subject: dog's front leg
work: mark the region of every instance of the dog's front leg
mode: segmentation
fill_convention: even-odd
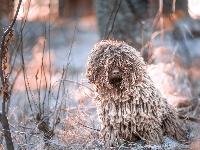
[[[108,126],[104,128],[101,130],[101,133],[103,138],[103,142],[106,148],[107,147],[113,147],[118,146],[120,142],[119,133],[116,127],[110,126]]]

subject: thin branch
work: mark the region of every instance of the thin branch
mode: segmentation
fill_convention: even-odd
[[[65,81],[72,82],[85,87],[91,91],[93,92],[95,91],[91,88],[87,86],[82,83],[79,83],[79,82],[68,79],[64,80]]]
[[[143,56],[143,52],[144,48],[143,50],[144,46],[144,29],[145,21],[141,21],[142,29],[141,35],[142,39],[142,47],[140,51],[142,58]]]
[[[1,53],[0,60],[0,74],[2,83],[3,85],[3,79],[2,64],[2,53],[4,48],[5,38],[7,34],[8,36],[8,34],[12,29],[16,21],[16,17],[17,18],[20,7],[22,0],[19,0],[19,1],[15,15],[13,19],[13,20],[9,26],[9,27],[4,33],[2,39],[1,47],[1,51],[0,55]]]
[[[72,40],[69,51],[68,50],[67,62],[66,67],[63,67],[63,70],[61,78],[59,85],[57,96],[56,100],[57,99],[58,101],[61,86],[63,80],[61,79],[66,79],[67,77],[67,73],[70,61],[69,60],[71,53],[74,42],[76,30],[76,24],[75,26],[73,35]],[[63,91],[65,91],[65,85],[63,81]],[[66,40],[65,34],[62,35],[65,37]],[[54,83],[53,86],[51,87],[54,87]]]
[[[109,36],[113,29],[115,20],[116,18],[116,16],[120,7],[121,3],[122,0],[118,0],[117,2],[114,0],[113,10],[112,11],[109,17],[108,22],[106,26],[106,29],[103,37],[104,39],[108,39]],[[108,30],[108,29],[110,25],[111,23],[111,27],[109,31]]]
[[[175,8],[176,10],[175,3],[176,5],[176,0],[173,0],[172,7],[172,12],[175,13]]]
[[[49,46],[48,44],[49,48],[49,81],[50,79],[49,84],[48,99],[48,107],[50,102],[49,102],[51,99],[51,85],[52,87],[51,82],[52,77],[51,70],[51,57],[50,42],[51,42],[50,39],[51,36],[50,31],[50,12],[51,8],[50,10],[51,4],[50,0],[49,3],[49,13],[48,18],[49,16],[48,20],[49,18],[48,22],[49,21],[48,31],[49,33],[48,38],[48,42]]]
[[[42,77],[42,71],[43,69],[44,79],[46,84],[45,85],[45,94],[43,99],[42,106],[43,113],[44,115],[44,110],[45,110],[44,106],[46,97],[46,93],[48,85],[47,84],[47,79],[44,66],[44,60],[43,62],[44,58],[44,53],[46,45],[45,47],[45,40],[44,42],[43,51],[42,58],[41,73],[41,79]],[[51,91],[51,72],[49,72],[50,76],[50,81],[49,90],[49,94]]]
[[[96,129],[83,124],[79,122],[78,122],[80,125],[86,128],[97,131],[100,131],[100,129]]]
[[[74,31],[72,41],[70,47],[70,49],[68,53],[67,62],[64,75],[64,79],[68,78],[67,77],[67,73],[69,65],[69,57],[70,59],[72,49],[74,42],[76,30],[76,26],[75,24]]]
[[[23,41],[22,37],[23,39],[22,35],[23,35],[21,30],[21,52],[20,50],[21,54],[21,58],[22,64],[23,75],[25,88],[26,90],[25,89],[27,97],[29,104],[32,114],[33,114],[33,109],[31,105],[31,101],[29,95],[30,86],[29,88],[28,86],[28,82],[29,84],[28,80],[25,67],[25,63],[23,53],[22,46],[23,48],[22,43],[23,45],[22,41]],[[30,93],[31,95],[31,90]]]
[[[67,62],[65,70],[63,67],[63,71],[62,78],[64,77],[65,80],[67,77],[68,69],[70,61],[69,61],[71,54],[72,49],[74,42],[76,31],[76,26],[75,24],[73,36],[70,48],[69,52],[68,50]],[[65,81],[64,83],[62,79],[59,85],[59,90],[57,96],[55,107],[55,115],[53,119],[53,125],[52,130],[53,132],[56,125],[56,120],[58,113],[58,109],[57,111],[58,105],[57,107],[58,103],[59,91],[60,91],[61,83],[63,86],[63,92],[62,94],[64,95],[65,91]],[[63,98],[64,96],[63,95],[62,97]]]

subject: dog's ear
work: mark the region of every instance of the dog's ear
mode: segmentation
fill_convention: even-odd
[[[88,82],[91,84],[95,83],[94,82],[94,78],[92,74],[92,67],[90,65],[86,71],[86,77],[88,78]]]

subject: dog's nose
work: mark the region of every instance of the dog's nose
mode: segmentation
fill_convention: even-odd
[[[109,83],[111,84],[115,87],[116,86],[120,86],[122,79],[122,77],[121,72],[122,74],[121,70],[116,67],[117,68],[113,68],[110,73],[109,76]]]
[[[116,68],[112,70],[112,74],[115,75],[119,75],[120,74],[120,70],[117,68]]]

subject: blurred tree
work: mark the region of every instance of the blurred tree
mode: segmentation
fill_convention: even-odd
[[[185,16],[189,16],[188,9],[188,0],[163,0],[163,7],[162,11],[163,15],[168,16],[173,13],[173,6],[175,9],[175,13],[179,11],[182,11],[183,12]],[[159,1],[157,0],[149,0],[150,5],[154,6],[152,7],[150,7],[149,12],[154,12],[154,16],[151,17],[155,17],[155,15],[157,12],[159,8]],[[175,5],[175,6],[172,5],[176,4]]]
[[[73,18],[77,18],[85,16],[92,15],[94,14],[94,2],[90,0],[59,0],[59,17],[63,18],[67,18],[69,17]]]
[[[12,14],[13,15],[14,1],[15,0],[0,0],[0,19],[3,19],[1,18],[6,17],[11,18]]]
[[[186,15],[184,16],[190,17],[188,11],[188,0],[176,0],[176,11],[180,10]]]
[[[142,31],[141,21],[146,19],[148,15],[148,9],[147,11],[148,4],[148,0],[128,0],[124,1],[122,0],[121,4],[117,13],[117,14],[112,32],[109,37],[109,38],[113,38],[118,40],[122,40],[133,46],[137,48],[141,48],[141,36],[140,37],[137,35],[141,35],[141,29]],[[109,15],[111,15],[112,10],[116,4],[116,0],[108,0],[110,1],[102,0],[96,0],[96,13],[98,21],[99,29],[101,38],[104,39],[104,33],[106,29],[107,24],[109,20]]]
[[[120,7],[117,14],[112,31],[108,38],[113,38],[117,40],[122,40],[133,46],[139,50],[145,42],[146,43],[150,38],[152,34],[152,24],[159,10],[159,0],[128,0],[124,1],[122,0]],[[176,19],[189,16],[187,8],[188,0],[163,0],[162,12],[159,17],[163,15],[164,21],[164,27],[172,29],[175,20],[170,20],[171,15],[173,12],[173,2],[175,2],[175,13],[179,17],[175,17]],[[108,0],[110,1],[102,0],[96,0],[96,13],[98,21],[100,35],[101,39],[105,39],[104,34],[106,28],[109,21],[109,16],[114,8],[116,4],[116,0]],[[154,29],[160,29],[159,23],[156,23]]]

